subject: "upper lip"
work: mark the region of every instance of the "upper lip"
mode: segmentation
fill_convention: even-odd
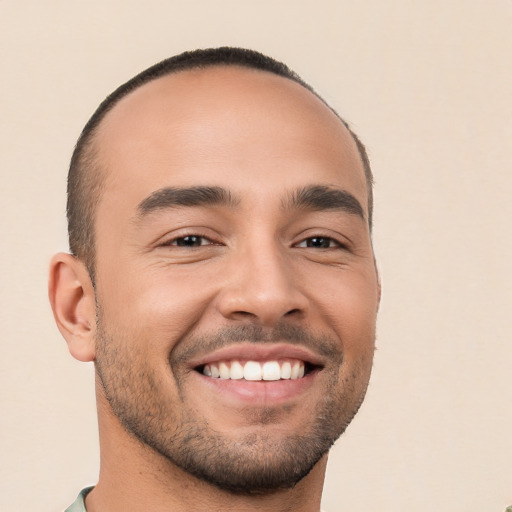
[[[194,359],[189,362],[193,368],[217,361],[236,360],[245,360],[260,361],[284,359],[298,359],[316,366],[325,366],[323,358],[302,345],[293,345],[286,343],[259,343],[247,342],[245,343],[237,343],[206,354]]]

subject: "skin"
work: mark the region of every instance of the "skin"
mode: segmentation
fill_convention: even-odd
[[[334,114],[315,96],[296,83],[265,72],[236,68],[217,67],[204,70],[181,72],[146,84],[120,101],[102,122],[96,140],[100,162],[107,175],[96,219],[96,287],[92,285],[83,263],[68,254],[57,254],[51,262],[50,298],[57,322],[73,356],[82,361],[95,361],[101,456],[100,480],[87,499],[87,511],[289,510],[315,512],[319,510],[327,453],[296,486],[255,494],[231,493],[191,475],[150,446],[136,439],[114,411],[119,403],[129,402],[137,392],[143,399],[137,408],[154,415],[162,430],[180,433],[184,420],[205,429],[256,464],[265,458],[278,461],[282,444],[300,433],[309,434],[321,426],[320,412],[329,411],[329,435],[337,437],[350,421],[364,397],[371,370],[380,290],[367,220],[367,189],[362,165],[354,141]],[[248,386],[249,400],[232,381],[214,383],[196,371],[196,365],[215,358],[218,348],[251,354],[255,347],[264,352],[271,346],[281,351],[300,350],[316,363],[316,372],[284,393],[281,382]],[[230,193],[231,203],[143,209],[158,190],[197,187],[221,187]],[[314,186],[341,191],[358,201],[363,215],[341,208],[313,208],[292,203],[298,189]],[[199,247],[180,247],[184,236],[201,236]],[[247,329],[247,342],[232,337],[239,327]],[[252,447],[242,448],[248,438],[256,441]],[[145,374],[155,384],[150,394]],[[322,238],[321,248],[310,241]],[[297,339],[285,334],[296,329]]]

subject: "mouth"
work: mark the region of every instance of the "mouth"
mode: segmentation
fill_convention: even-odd
[[[244,407],[275,406],[295,401],[318,388],[318,379],[328,363],[326,358],[303,346],[286,343],[253,343],[241,342],[209,352],[189,361],[191,374],[198,377],[192,381],[201,387],[196,389],[202,394],[210,392],[209,399],[213,404],[220,401],[231,409],[237,404]]]
[[[280,359],[254,360],[226,359],[199,365],[193,369],[205,376],[213,379],[230,380],[242,380],[254,382],[263,381],[296,380],[304,378],[312,373],[321,369],[321,367],[310,362],[299,359],[285,358]]]

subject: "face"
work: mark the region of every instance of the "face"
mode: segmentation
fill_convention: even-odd
[[[199,71],[189,71],[156,80],[124,98],[103,121],[97,137],[99,160],[107,175],[96,223],[96,297],[98,312],[96,367],[108,414],[155,453],[198,478],[235,493],[266,492],[292,486],[311,470],[349,423],[363,400],[371,370],[379,292],[367,220],[367,192],[363,169],[354,143],[338,119],[316,97],[294,82],[260,71],[220,67]]]

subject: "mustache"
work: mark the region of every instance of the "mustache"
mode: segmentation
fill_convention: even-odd
[[[176,345],[171,352],[171,360],[178,364],[183,363],[202,354],[215,351],[236,343],[248,342],[258,344],[285,342],[302,346],[315,352],[334,362],[341,362],[343,358],[343,345],[341,341],[324,335],[318,335],[301,326],[282,323],[270,329],[256,324],[250,324],[224,327],[212,333],[196,335],[190,335],[183,338]]]

